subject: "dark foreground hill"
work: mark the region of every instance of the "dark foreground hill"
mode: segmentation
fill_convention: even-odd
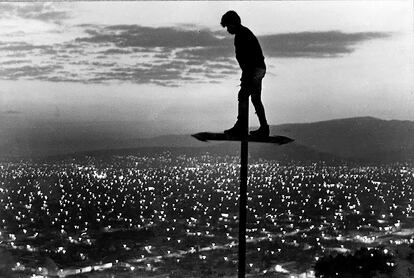
[[[294,143],[282,146],[277,146],[269,144],[250,144],[249,152],[252,157],[269,159],[303,161],[338,161],[347,160],[369,162],[386,162],[414,160],[414,121],[383,120],[371,117],[360,117],[309,123],[287,124],[271,126],[271,134],[288,136],[295,139]],[[119,130],[112,126],[110,130],[104,130],[88,128],[76,132],[83,134],[74,138],[70,130],[63,126],[40,128],[31,131],[29,135],[20,134],[4,143],[0,146],[0,156],[4,157],[57,155],[75,153],[91,152],[104,154],[111,153],[121,153],[150,152],[168,150],[178,153],[196,154],[206,152],[235,155],[240,148],[238,143],[200,142],[189,135],[170,135],[144,139],[138,138],[140,134],[124,125],[119,125]]]

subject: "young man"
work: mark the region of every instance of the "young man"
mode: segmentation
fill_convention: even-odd
[[[241,88],[238,94],[238,119],[235,125],[230,129],[224,131],[226,135],[237,136],[241,135],[242,129],[241,122],[243,122],[243,117],[249,117],[242,112],[247,110],[249,96],[250,96],[260,123],[260,129],[250,132],[251,135],[259,137],[265,137],[269,136],[269,127],[265,115],[265,111],[261,99],[262,80],[265,75],[266,69],[264,58],[260,44],[254,34],[247,28],[241,24],[241,19],[235,11],[228,11],[222,16],[221,23],[222,26],[227,28],[227,30],[230,34],[235,35],[234,41],[236,58],[242,71],[241,79]]]

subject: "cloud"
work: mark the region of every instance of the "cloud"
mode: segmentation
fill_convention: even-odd
[[[34,3],[0,3],[0,17],[19,17],[25,19],[31,19],[38,20],[46,22],[51,22],[59,24],[64,20],[70,18],[70,14],[69,11],[59,9],[59,6],[52,3],[41,3],[38,2]]]
[[[0,62],[0,64],[5,65],[10,65],[21,64],[30,63],[30,60],[10,60],[6,61]]]
[[[0,14],[2,17],[9,16],[13,14],[14,14],[15,8],[16,10],[16,5],[15,5],[8,3],[0,3]]]
[[[13,67],[9,67],[1,68],[0,71],[0,75],[3,79],[16,80],[23,78],[30,79],[41,79],[45,76],[56,72],[56,70],[62,68],[62,66],[58,65],[35,66],[27,65],[23,65],[25,66],[16,67],[18,66]]]
[[[96,44],[113,43],[119,48],[137,47],[148,48],[162,47],[163,48],[182,48],[181,56],[187,59],[213,59],[226,58],[230,56],[234,53],[233,44],[233,38],[228,35],[224,37],[222,32],[216,32],[206,29],[195,29],[191,30],[172,27],[153,28],[134,25],[121,25],[102,27],[95,25],[86,25],[86,33],[90,36],[76,39],[77,42]],[[271,57],[331,57],[351,53],[355,45],[368,40],[390,37],[390,33],[372,32],[346,33],[338,31],[326,31],[324,32],[305,32],[267,35],[258,37],[266,54]]]
[[[373,32],[345,33],[337,31],[330,31],[328,32],[307,32],[293,33],[270,35],[259,37],[265,55],[272,57],[308,57],[312,58],[329,57],[335,57],[354,52],[354,47],[358,44],[368,40],[384,38],[391,36],[389,33]]]
[[[17,114],[21,114],[22,112],[21,111],[13,110],[7,110],[3,112],[5,113],[3,114],[12,115]]]
[[[11,42],[9,43],[0,43],[0,51],[7,51],[16,52],[14,53],[36,50],[45,50],[45,51],[49,50],[49,51],[53,49],[53,47],[52,46],[42,45],[35,45],[24,42]]]
[[[193,30],[180,29],[175,27],[163,27],[155,28],[136,25],[117,25],[104,27],[89,25],[90,29],[84,30],[91,36],[76,39],[77,42],[98,43],[113,43],[119,47],[143,47],[147,48],[156,47],[174,48],[191,47],[202,47],[215,46],[218,44],[225,45],[230,39],[219,39],[214,33],[207,29]]]
[[[177,55],[180,58],[187,59],[191,61],[208,61],[215,60],[213,61],[220,60],[226,62],[230,62],[229,59],[233,59],[234,53],[234,49],[232,43],[227,44],[229,45],[221,46],[211,46],[189,49],[184,49],[178,52]]]
[[[134,52],[132,50],[128,50],[113,48],[109,49],[108,49],[101,52],[99,52],[106,55],[121,54],[130,54]]]
[[[166,63],[157,65],[141,65],[141,67],[116,67],[109,71],[105,72],[101,72],[97,74],[93,77],[88,80],[88,82],[98,83],[102,82],[106,82],[110,80],[127,81],[140,84],[145,83],[152,83],[164,86],[178,86],[177,81],[182,80],[184,77],[183,71],[185,67],[185,63],[181,62],[170,62]]]
[[[179,86],[185,82],[220,82],[227,77],[241,72],[235,58],[232,36],[202,28],[197,29],[193,26],[184,26],[187,28],[170,27],[154,28],[135,25],[121,25],[107,26],[84,24],[75,27],[84,29],[86,35],[71,41],[49,45],[35,45],[24,42],[0,43],[0,58],[5,57],[0,70],[0,78],[13,80],[22,78],[46,80],[56,82],[76,82],[89,83],[128,82],[140,84],[155,84],[165,86]],[[332,58],[352,53],[358,44],[371,40],[389,37],[392,34],[376,32],[354,33],[345,33],[337,31],[328,32],[306,32],[268,35],[258,37],[266,58],[290,57],[323,58]]]

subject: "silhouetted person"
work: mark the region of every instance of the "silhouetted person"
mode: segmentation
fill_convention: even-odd
[[[238,119],[234,126],[230,129],[223,131],[227,134],[233,136],[239,136],[242,132],[242,127],[243,117],[249,117],[242,112],[247,110],[249,96],[250,96],[260,123],[260,128],[249,133],[254,136],[265,137],[269,136],[269,127],[265,115],[265,111],[261,99],[262,80],[265,75],[266,69],[264,58],[260,44],[254,34],[247,28],[241,24],[241,19],[235,11],[228,11],[222,16],[221,23],[222,26],[227,28],[227,30],[230,34],[235,35],[234,41],[236,58],[242,71],[241,79],[241,88],[238,94]]]

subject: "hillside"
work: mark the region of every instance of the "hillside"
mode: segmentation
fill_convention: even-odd
[[[299,123],[271,126],[271,134],[288,136],[295,139],[294,143],[283,146],[278,146],[267,144],[250,144],[249,153],[254,157],[270,159],[304,161],[333,160],[348,160],[370,162],[384,162],[414,160],[414,121],[383,120],[371,117],[361,117],[356,118],[340,119],[309,123]],[[137,127],[129,128],[127,123],[104,129],[98,126],[78,128],[73,135],[73,127],[61,126],[37,126],[13,135],[0,146],[0,157],[59,155],[64,154],[97,151],[101,153],[123,150],[122,152],[132,152],[145,148],[149,151],[155,151],[159,148],[174,149],[175,152],[194,153],[207,151],[220,154],[236,154],[239,150],[239,145],[235,143],[210,142],[206,143],[198,141],[189,135],[168,135],[141,139]]]
[[[386,161],[414,159],[414,122],[411,121],[383,120],[371,117],[362,117],[358,118],[350,118],[303,124],[290,124],[271,127],[272,133],[283,134],[295,138],[297,143],[311,148],[315,150],[332,154],[339,157],[375,161]]]

